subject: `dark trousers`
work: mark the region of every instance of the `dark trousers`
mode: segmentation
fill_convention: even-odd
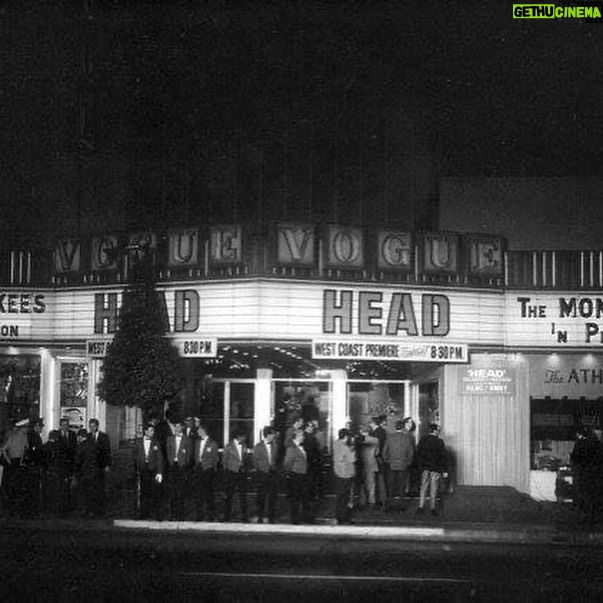
[[[257,481],[257,500],[258,518],[260,522],[265,516],[272,523],[275,519],[277,492],[277,475],[276,471],[264,472],[258,471],[256,475]]]
[[[298,524],[303,521],[306,522],[312,522],[310,511],[310,494],[309,490],[310,484],[307,474],[291,473],[288,482],[289,497],[291,520],[293,524]]]
[[[346,478],[336,477],[336,518],[339,523],[348,523],[351,519],[351,510],[349,503],[351,492],[354,482],[354,477]]]
[[[185,512],[185,499],[186,477],[185,469],[176,462],[169,467],[167,487],[170,513],[170,519],[174,521],[180,521],[184,520]]]
[[[99,517],[105,515],[106,506],[105,485],[104,472],[100,471],[95,475],[82,475],[79,485],[82,506],[81,511],[83,515],[91,517]]]
[[[145,467],[140,469],[139,474],[140,493],[139,514],[139,519],[147,519],[152,516],[158,519],[162,519],[160,506],[161,500],[160,491],[161,485],[156,482],[156,472]]]
[[[25,517],[28,515],[28,471],[27,467],[21,464],[21,459],[12,459],[7,467],[5,467],[3,479],[6,493],[7,508],[10,515]]]
[[[230,521],[231,518],[232,504],[235,492],[238,491],[239,497],[241,515],[242,521],[248,521],[247,496],[246,474],[240,472],[238,473],[226,470],[225,473],[225,496],[224,521]]]
[[[44,511],[54,516],[65,517],[69,512],[71,508],[71,475],[65,470],[51,468],[45,473],[42,490],[44,507]]]
[[[215,469],[207,469],[197,466],[194,470],[193,482],[194,484],[194,494],[196,509],[196,520],[201,521],[204,517],[204,507],[209,521],[215,520]]]
[[[394,505],[394,501],[403,501],[405,495],[405,491],[409,473],[408,469],[400,470],[392,469],[390,468],[388,475],[388,495],[389,493],[388,504],[390,507]],[[404,507],[403,502],[400,502],[401,506]]]

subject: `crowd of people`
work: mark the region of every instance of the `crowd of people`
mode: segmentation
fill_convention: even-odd
[[[89,420],[88,429],[72,430],[68,418],[61,418],[58,430],[51,430],[45,443],[42,437],[43,423],[41,419],[30,421],[26,419],[18,422],[6,436],[0,450],[2,504],[10,516],[35,517],[41,513],[57,516],[67,516],[75,510],[84,517],[102,517],[106,510],[106,498],[105,477],[111,466],[111,450],[108,435],[99,430],[99,421],[94,418]]]
[[[419,476],[419,504],[416,513],[425,513],[428,499],[430,512],[436,515],[439,482],[447,469],[446,451],[437,424],[429,424],[429,433],[415,443],[415,423],[410,417],[397,421],[392,429],[388,429],[386,416],[374,417],[363,429],[340,429],[329,455],[326,442],[316,420],[295,419],[282,434],[270,425],[263,429],[258,443],[249,449],[245,431],[236,431],[221,451],[201,419],[196,417],[168,421],[151,415],[143,428],[143,436],[136,441],[133,453],[133,467],[136,477],[136,509],[138,518],[181,521],[190,517],[191,508],[196,521],[232,521],[234,516],[245,523],[256,517],[259,523],[276,521],[279,488],[285,484],[291,523],[313,523],[325,501],[329,483],[333,484],[336,495],[335,516],[339,524],[351,524],[356,506],[380,508],[385,512],[405,512],[411,472]],[[8,513],[17,516],[37,516],[40,512],[54,516],[102,517],[106,512],[106,475],[111,467],[111,450],[108,435],[100,431],[97,419],[90,419],[87,430],[71,430],[68,418],[62,418],[58,430],[50,431],[46,443],[42,441],[43,422],[19,421],[5,439],[0,452],[2,468],[2,491]]]

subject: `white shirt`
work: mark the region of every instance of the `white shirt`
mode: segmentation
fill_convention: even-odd
[[[204,452],[208,439],[208,437],[201,439],[199,449],[199,460],[201,460],[203,452]]]
[[[177,462],[178,460],[178,452],[181,444],[182,436],[176,434],[175,439],[175,456],[174,461]]]
[[[148,460],[150,449],[151,443],[151,439],[146,437],[145,437],[143,441],[145,454],[145,460]]]

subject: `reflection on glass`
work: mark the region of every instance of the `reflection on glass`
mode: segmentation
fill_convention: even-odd
[[[367,426],[371,418],[383,415],[387,416],[387,430],[393,430],[396,421],[403,417],[405,403],[404,398],[404,385],[400,383],[348,383],[348,406],[347,413],[349,417],[349,428],[354,429]]]
[[[70,419],[70,424],[82,428],[86,427],[86,411],[88,391],[88,362],[62,362],[60,370],[60,398],[61,416],[66,416]]]
[[[230,388],[230,416],[229,433],[231,437],[237,433],[244,433],[246,436],[247,447],[253,446],[255,442],[254,433],[254,383],[231,383]]]
[[[224,447],[224,399],[225,383],[205,379],[200,405],[200,416],[202,423],[206,425],[209,435],[218,443],[219,447]]]
[[[328,381],[318,381],[316,382],[276,382],[275,387],[275,427],[282,436],[297,417],[301,417],[305,422],[312,420],[318,421],[318,436],[324,438],[326,446],[330,445],[327,435],[329,431],[329,415],[331,400]]]
[[[11,422],[17,421],[27,418],[32,419],[39,418],[40,386],[40,357],[31,355],[22,355],[18,356],[0,356],[0,430],[6,429]]]

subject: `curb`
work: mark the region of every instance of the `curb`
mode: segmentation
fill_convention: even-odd
[[[329,537],[339,538],[344,537],[361,540],[409,540],[453,542],[507,543],[512,544],[584,545],[598,546],[603,545],[603,533],[588,532],[582,533],[561,532],[549,526],[533,526],[529,528],[505,529],[496,529],[491,527],[475,528],[434,527],[414,526],[385,526],[325,525],[262,524],[172,521],[114,520],[113,526],[120,529],[191,533],[196,532],[215,535],[280,535],[289,535]]]

